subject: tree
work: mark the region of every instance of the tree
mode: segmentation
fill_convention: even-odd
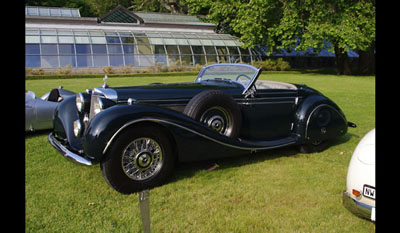
[[[366,57],[373,57],[370,52],[374,50],[375,30],[375,6],[372,0],[238,0],[185,0],[191,14],[195,14],[206,11],[210,22],[217,24],[217,29],[230,29],[244,43],[244,47],[253,47],[257,45],[266,45],[268,49],[267,54],[271,53],[275,50],[293,48],[304,52],[308,47],[313,47],[317,52],[325,47],[336,54],[338,74],[347,74],[351,72],[348,61],[347,52],[351,49],[360,53],[360,60]]]

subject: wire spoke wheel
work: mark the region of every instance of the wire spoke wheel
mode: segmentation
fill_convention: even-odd
[[[122,167],[124,172],[129,178],[137,181],[141,181],[149,178],[157,174],[160,170],[163,164],[163,155],[162,150],[159,144],[154,140],[150,138],[145,137],[136,139],[129,144],[122,152]]]

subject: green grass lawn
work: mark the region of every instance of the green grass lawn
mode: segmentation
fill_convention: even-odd
[[[179,164],[175,173],[168,183],[150,191],[151,232],[330,232],[375,232],[375,224],[355,216],[342,206],[342,193],[346,186],[347,169],[352,154],[357,144],[368,131],[375,127],[375,77],[344,76],[282,72],[261,75],[260,79],[297,83],[303,83],[320,91],[340,106],[349,121],[355,122],[358,126],[354,129],[350,127],[347,135],[337,140],[324,152],[312,154],[301,154],[293,147],[276,149],[247,156],[195,163]],[[25,143],[26,189],[26,232],[141,232],[141,222],[137,195],[121,195],[108,186],[101,174],[99,165],[88,167],[72,163],[63,158],[47,141],[47,132],[27,134]],[[38,97],[60,85],[69,90],[79,92],[102,85],[103,79],[26,80],[26,89],[34,91]],[[157,77],[109,78],[107,82],[110,86],[137,85],[158,82],[176,82],[193,81],[195,76],[183,76],[179,77]],[[215,162],[220,166],[216,170],[207,171]]]

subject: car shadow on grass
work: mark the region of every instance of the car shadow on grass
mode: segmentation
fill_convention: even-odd
[[[241,155],[236,156],[217,159],[212,159],[203,161],[191,162],[179,162],[176,164],[175,173],[171,178],[169,182],[175,182],[179,180],[184,178],[188,178],[194,176],[197,172],[202,171],[206,171],[210,172],[217,169],[220,170],[227,169],[244,166],[251,164],[254,164],[270,160],[273,160],[286,157],[296,157],[305,156],[306,154],[300,152],[297,145],[291,146],[271,149],[257,152],[255,153],[246,152]],[[352,137],[357,137],[359,136],[349,133],[348,133],[342,137],[329,141],[329,146],[327,150],[332,147],[348,142]],[[316,155],[319,153],[312,153]]]

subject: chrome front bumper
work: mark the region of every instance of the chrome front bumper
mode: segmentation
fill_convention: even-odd
[[[88,166],[92,165],[92,162],[84,158],[80,155],[72,152],[69,150],[59,141],[54,137],[53,133],[50,133],[48,137],[48,139],[51,145],[58,151],[66,158],[80,164],[88,165]]]
[[[343,194],[343,205],[351,212],[356,215],[370,220],[375,221],[375,207],[368,205],[353,199],[350,194],[346,191],[344,191]]]

